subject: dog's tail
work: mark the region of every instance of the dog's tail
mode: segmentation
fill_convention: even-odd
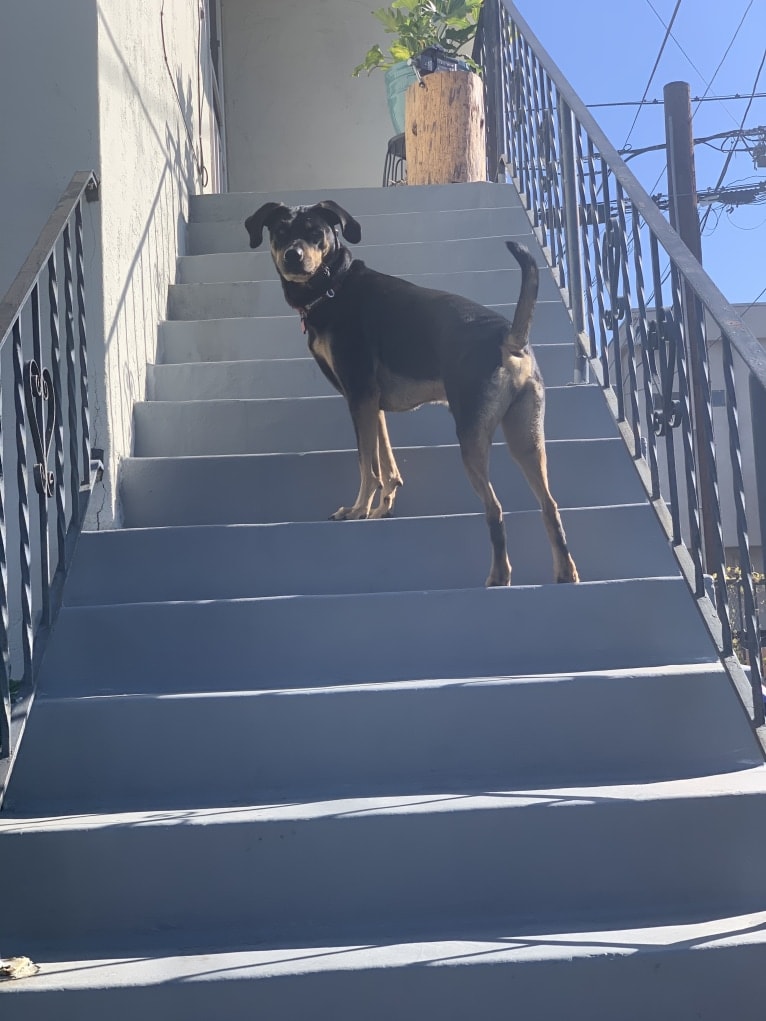
[[[522,272],[521,288],[510,331],[504,342],[504,347],[512,354],[521,354],[527,346],[528,342],[534,308],[537,300],[539,281],[539,271],[533,256],[523,244],[506,240],[506,246],[519,264]]]

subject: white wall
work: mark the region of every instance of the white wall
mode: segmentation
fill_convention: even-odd
[[[97,0],[101,206],[102,210],[104,343],[102,364],[96,368],[94,381],[97,405],[94,445],[106,448],[108,469],[103,486],[91,503],[93,527],[109,525],[114,517],[114,478],[120,459],[131,452],[133,402],[145,396],[146,363],[154,361],[158,323],[165,315],[168,285],[175,279],[175,259],[183,250],[189,194],[206,190],[199,166],[204,163],[211,181],[212,127],[209,102],[210,86],[206,25],[199,22],[199,0]],[[197,55],[201,28],[202,71],[199,81]],[[199,127],[200,105],[202,109],[202,140]]]
[[[374,42],[385,43],[385,32],[370,12],[384,3],[380,0],[223,0],[223,51],[229,187],[233,192],[326,187],[377,186],[381,183],[387,141],[394,132],[388,115],[382,71],[355,80],[350,73]]]
[[[158,321],[165,316],[167,286],[175,277],[175,258],[183,244],[188,195],[205,189],[196,166],[201,154],[211,171],[207,190],[218,180],[210,165],[214,130],[210,110],[209,50],[205,23],[199,40],[201,0],[3,0],[0,4],[0,123],[3,137],[0,159],[0,296],[9,287],[71,176],[77,170],[94,169],[102,182],[100,202],[85,207],[86,291],[92,408],[92,445],[106,450],[106,473],[91,502],[90,527],[108,527],[120,518],[115,503],[115,481],[120,459],[130,453],[132,403],[144,396],[146,362],[154,359]],[[161,18],[163,8],[169,72],[163,54]],[[198,74],[198,43],[202,67]]]

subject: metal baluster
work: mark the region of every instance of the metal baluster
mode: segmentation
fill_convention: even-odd
[[[32,317],[33,361],[24,368],[24,383],[28,420],[33,439],[34,452],[37,458],[35,475],[38,498],[38,530],[40,562],[41,623],[46,626],[50,623],[50,557],[48,527],[47,494],[38,481],[40,473],[47,474],[46,450],[44,440],[44,405],[47,397],[42,369],[42,351],[40,317],[39,287],[36,283],[30,297]]]
[[[64,443],[61,401],[61,354],[56,257],[54,249],[48,261],[48,286],[50,317],[51,351],[51,375],[53,387],[55,418],[54,438],[55,442],[55,491],[58,559],[56,569],[63,572],[66,566],[66,520],[65,487]]]
[[[628,267],[627,234],[623,189],[617,181],[616,188],[616,200],[620,241],[620,251],[619,256],[622,280],[622,299],[625,321],[625,338],[626,342],[629,394],[630,424],[632,429],[635,458],[640,458],[642,454],[640,419],[638,403],[638,388],[635,351],[635,339],[633,330],[631,293]],[[621,392],[624,387],[621,381]]]
[[[522,158],[523,171],[522,188],[523,200],[530,211],[534,208],[533,203],[533,191],[534,187],[533,170],[534,149],[532,120],[533,114],[533,109],[529,92],[527,70],[527,46],[526,41],[521,39],[519,52],[520,60],[519,68],[520,80],[520,100],[522,115],[521,127],[522,131]]]
[[[653,350],[651,350],[645,296],[645,288],[642,258],[641,223],[637,208],[634,204],[631,208],[634,270],[636,285],[638,315],[637,324],[643,371],[643,385],[646,417],[647,455],[651,481],[651,500],[657,500],[660,496],[660,487],[657,454],[657,433],[655,429],[655,406],[652,388],[653,377],[656,373]]]
[[[577,220],[579,224],[585,299],[587,329],[590,347],[590,358],[597,358],[596,333],[593,294],[593,277],[591,269],[591,261],[590,246],[588,239],[588,209],[585,190],[585,168],[583,156],[582,135],[582,129],[577,119],[573,117],[573,126],[577,174]]]
[[[5,511],[4,453],[2,425],[3,418],[2,409],[2,385],[0,385],[0,758],[8,757],[11,752],[11,666],[9,640],[9,614],[7,558],[6,550],[7,544],[7,533]]]
[[[588,137],[589,196],[592,221],[591,232],[594,257],[593,261],[595,273],[596,304],[598,315],[599,348],[598,353],[601,362],[602,374],[602,387],[607,388],[610,384],[610,374],[606,336],[606,315],[604,301],[604,284],[602,266],[601,234],[599,222],[599,207],[596,184],[595,153],[592,140]]]
[[[650,232],[650,246],[655,303],[657,347],[659,358],[659,376],[662,399],[662,428],[658,435],[664,436],[672,527],[672,542],[675,547],[682,543],[678,486],[674,435],[672,430],[681,424],[682,415],[680,402],[674,399],[673,391],[676,369],[676,346],[667,324],[663,298],[663,285],[658,243],[654,234]]]
[[[551,211],[553,238],[552,251],[554,262],[559,268],[559,286],[563,288],[569,287],[572,283],[567,277],[567,265],[565,257],[563,201],[562,196],[563,185],[562,176],[562,166],[557,143],[557,120],[555,114],[557,109],[551,77],[541,68],[541,89],[544,96],[548,113],[549,139],[546,173],[548,184],[548,203]]]
[[[702,560],[702,545],[696,463],[695,459],[689,378],[687,366],[686,341],[684,334],[681,310],[681,297],[678,271],[673,264],[671,274],[672,316],[669,324],[675,336],[677,369],[682,418],[682,440],[686,483],[687,509],[691,546],[690,552],[693,561],[695,574],[694,585],[694,595],[699,598],[704,594],[704,572]]]
[[[23,680],[27,683],[31,680],[34,637],[32,623],[31,554],[29,528],[29,519],[26,430],[22,339],[20,322],[18,318],[13,327],[12,357],[13,361],[15,429],[17,468],[17,487],[21,583],[20,598],[21,620],[21,639],[23,662]]]
[[[90,491],[90,425],[88,395],[88,376],[85,297],[83,241],[82,202],[78,201],[75,210],[75,235],[76,277],[78,308],[79,363],[80,375],[80,404],[82,464],[81,487],[84,492]]]
[[[758,726],[764,722],[764,710],[762,690],[763,675],[761,653],[760,628],[753,579],[753,567],[749,550],[748,531],[736,395],[734,366],[730,340],[723,330],[721,339],[730,455],[733,477],[733,492],[737,525],[741,578],[741,589],[744,599],[744,611],[743,620],[753,693],[755,722]],[[723,576],[725,571],[718,572]]]
[[[511,170],[515,175],[516,157],[513,132],[513,106],[512,97],[513,65],[511,40],[516,28],[502,2],[499,6],[500,26],[500,54],[499,61],[502,75],[501,84],[501,94],[503,99],[502,112],[500,119],[501,143],[501,155],[510,161]]]
[[[65,313],[65,359],[66,363],[69,458],[70,524],[77,524],[80,485],[79,476],[79,449],[77,415],[75,345],[74,336],[73,280],[70,227],[67,223],[63,232],[64,293]]]
[[[618,292],[619,282],[620,242],[617,221],[610,217],[606,225],[605,245],[603,250],[604,262],[604,275],[606,279],[610,308],[605,312],[606,325],[612,332],[611,349],[614,365],[612,389],[615,395],[617,420],[621,422],[625,420],[622,369],[622,357],[619,328],[623,306]],[[608,363],[609,348],[602,352],[602,363]]]

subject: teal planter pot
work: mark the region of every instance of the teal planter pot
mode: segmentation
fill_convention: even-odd
[[[405,98],[406,92],[410,85],[417,81],[417,77],[413,69],[407,61],[400,61],[385,72],[386,91],[389,111],[393,125],[397,134],[405,132]]]

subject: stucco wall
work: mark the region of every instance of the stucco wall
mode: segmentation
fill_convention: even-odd
[[[223,44],[229,190],[244,191],[321,187],[376,186],[381,183],[387,140],[394,132],[388,116],[382,72],[354,79],[350,73],[373,43],[386,41],[383,29],[370,13],[384,4],[368,0],[302,0],[223,0]]]
[[[0,294],[6,292],[74,171],[93,168],[101,180],[100,202],[84,207],[90,376],[92,387],[92,445],[106,450],[106,473],[91,502],[90,527],[107,527],[120,517],[114,505],[115,479],[120,459],[130,453],[132,403],[144,396],[146,361],[154,359],[158,321],[164,317],[168,283],[175,278],[175,258],[183,244],[188,193],[205,189],[197,167],[202,156],[209,170],[208,191],[219,179],[214,171],[207,24],[199,21],[200,0],[2,0],[0,7],[0,119],[3,157],[0,161]],[[161,18],[164,9],[167,62],[163,50]]]
[[[133,401],[144,398],[146,366],[155,356],[158,321],[165,317],[167,285],[174,280],[176,255],[183,254],[188,194],[206,190],[201,164],[213,182],[208,48],[205,23],[199,24],[199,0],[98,0],[98,49],[100,173],[102,183],[103,299],[104,338],[102,366],[95,366],[96,428],[93,443],[106,449],[108,470],[103,485],[91,503],[91,524],[97,527],[110,524],[114,515],[114,478],[120,459],[131,452]],[[198,45],[203,63],[198,75]],[[202,109],[202,140],[199,119],[200,105]]]

